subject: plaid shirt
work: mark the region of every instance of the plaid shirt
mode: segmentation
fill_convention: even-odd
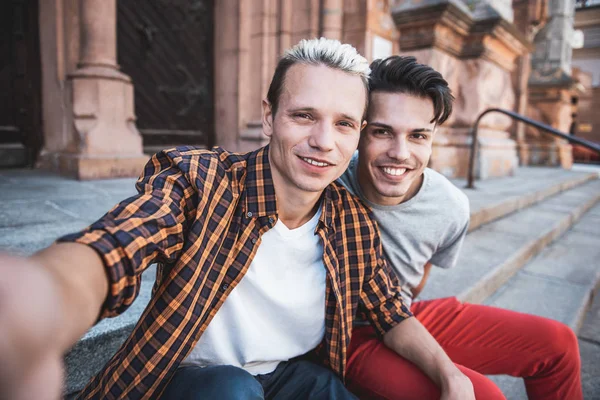
[[[130,306],[139,292],[142,272],[155,261],[159,265],[152,298],[129,337],[112,358],[79,395],[84,399],[158,398],[182,360],[189,354],[220,307],[247,271],[265,232],[274,226],[278,217],[275,193],[268,158],[268,147],[246,154],[235,154],[216,148],[212,151],[183,147],[157,153],[146,166],[136,185],[139,194],[120,203],[99,220],[83,231],[60,239],[86,244],[95,249],[103,260],[109,281],[109,292],[100,317],[117,316]],[[315,233],[319,235],[323,244],[323,260],[326,271],[326,327],[324,341],[314,350],[317,358],[343,378],[352,325],[359,305],[379,333],[383,334],[411,314],[403,304],[394,274],[390,273],[383,256],[378,231],[366,208],[342,187],[334,182],[323,193],[322,212]]]

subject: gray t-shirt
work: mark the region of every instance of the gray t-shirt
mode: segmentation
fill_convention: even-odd
[[[455,265],[463,241],[468,229],[470,215],[468,198],[444,176],[429,168],[425,168],[423,183],[418,193],[406,202],[393,206],[381,206],[368,201],[362,192],[358,182],[357,168],[358,158],[355,153],[348,169],[338,180],[352,193],[360,197],[363,202],[371,208],[379,226],[385,255],[402,283],[403,297],[409,307],[412,299],[412,288],[417,287],[423,276],[425,264],[429,261],[437,267],[449,268]]]

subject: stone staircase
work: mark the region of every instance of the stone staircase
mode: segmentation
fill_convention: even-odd
[[[489,305],[555,319],[569,325],[575,332],[579,332],[600,280],[600,181],[596,175],[582,175],[578,177],[544,175],[544,169],[520,171],[519,178],[478,183],[477,191],[465,190],[472,204],[472,223],[456,267],[450,270],[434,269],[421,298],[428,299],[456,295],[460,300]],[[600,384],[597,380],[600,362],[600,304],[590,311],[586,328],[579,336],[583,365],[585,399],[600,399]],[[491,376],[510,400],[527,399],[522,379],[505,376]],[[455,181],[460,188],[462,182]]]
[[[588,311],[600,278],[600,182],[597,172],[579,172],[548,168],[520,168],[515,177],[476,182],[477,190],[464,190],[471,203],[471,225],[457,266],[451,270],[434,269],[420,299],[458,296],[461,300],[492,305],[560,320],[579,332],[583,366],[583,382],[586,399],[600,399],[600,300]],[[48,245],[58,236],[80,228],[96,219],[113,204],[133,193],[133,180],[128,179],[93,182],[76,182],[53,176],[40,176],[40,172],[0,171],[0,248],[27,254]],[[66,393],[71,394],[79,390],[96,371],[100,369],[126,338],[148,301],[155,271],[151,268],[144,273],[141,294],[129,310],[120,317],[102,321],[91,329],[66,356],[67,374]],[[527,399],[521,379],[495,375],[494,379],[509,399]],[[39,213],[37,217],[29,212],[34,204]],[[464,180],[454,180],[459,188],[466,186]]]

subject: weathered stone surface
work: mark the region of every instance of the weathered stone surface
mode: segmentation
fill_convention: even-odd
[[[582,318],[589,300],[591,285],[584,286],[536,274],[531,274],[527,272],[518,272],[514,277],[492,296],[483,303],[485,304],[553,319],[564,323],[576,329]]]
[[[528,400],[525,388],[523,379],[510,376],[506,375],[497,375],[493,376],[488,376],[501,390],[507,399],[512,400]]]
[[[11,227],[16,228],[34,223],[42,223],[56,221],[72,222],[75,218],[73,215],[58,208],[53,202],[41,200],[26,201],[12,202],[0,202],[0,228]]]
[[[500,217],[540,201],[550,196],[586,182],[596,177],[595,173],[583,174],[576,172],[539,167],[541,168],[533,168],[519,169],[516,176],[506,179],[495,179],[477,182],[475,190],[468,189],[464,190],[469,199],[471,208],[471,218],[470,231],[485,223],[490,222]],[[459,188],[464,188],[466,184],[463,179],[455,179],[451,181]]]
[[[582,223],[577,225],[576,230],[583,233],[590,235],[600,235],[600,216],[596,215],[586,215],[585,219]]]
[[[30,225],[22,226],[18,228],[10,227],[0,228],[0,251],[6,251],[17,254],[26,255],[32,254],[52,244],[56,239],[67,234],[79,231],[89,225],[89,222],[81,220],[74,220],[71,222],[63,221],[59,221]]]
[[[600,236],[591,236],[587,234],[572,230],[563,237],[558,239],[555,243],[526,266],[524,270],[531,273],[537,274],[541,274],[576,284],[585,285],[590,282],[594,282],[600,280],[600,248],[598,245]]]
[[[588,193],[598,182],[592,181],[564,193],[559,194],[545,201],[486,225],[470,233],[466,238],[456,267],[448,270],[434,269],[421,296],[423,299],[453,296],[472,302],[480,302],[496,290],[528,261],[559,235],[565,232],[582,213],[590,207],[590,202],[600,200],[600,191],[591,199]],[[548,210],[544,203],[548,202],[561,204],[561,209]],[[583,272],[580,272],[577,276],[581,279]]]
[[[583,339],[597,343],[600,347],[600,289],[596,289],[593,296],[593,301],[591,306],[586,315],[585,319],[578,336]],[[598,358],[598,362],[600,363],[600,358]]]
[[[508,0],[480,0],[471,2],[475,7],[473,14],[476,19],[485,19],[496,18],[500,17],[510,22],[513,22],[514,16],[513,14],[512,1]]]
[[[506,235],[500,239],[493,233],[474,231],[467,236],[457,264],[454,268],[447,270],[437,268],[433,270],[425,288],[420,296],[423,300],[453,296],[457,296],[466,290],[471,290],[489,273],[497,266],[503,264],[509,256],[517,250],[521,243],[521,239],[514,239]],[[503,243],[501,248],[498,243]]]
[[[569,325],[575,330],[579,328],[588,306],[591,294],[600,280],[600,273],[598,261],[600,250],[597,245],[598,236],[591,236],[578,230],[578,226],[586,222],[586,215],[582,215],[582,221],[576,224],[574,228],[542,252],[520,272],[489,298],[484,302],[486,304],[546,317],[558,320]],[[596,213],[600,205],[596,205],[592,211]]]
[[[597,378],[600,377],[600,344],[596,343],[591,343],[581,339],[579,342],[582,365],[582,383],[584,399],[594,400],[596,399],[600,399],[600,380]]]

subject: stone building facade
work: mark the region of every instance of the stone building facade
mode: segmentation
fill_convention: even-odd
[[[490,107],[501,107],[538,118],[567,132],[571,123],[573,98],[579,98],[579,86],[571,71],[572,40],[560,33],[573,31],[574,0],[423,0],[419,1],[373,0],[14,0],[0,5],[0,13],[6,20],[1,31],[5,59],[10,60],[0,71],[8,96],[0,97],[0,166],[34,165],[84,179],[137,175],[149,154],[160,148],[183,144],[209,147],[215,145],[244,152],[266,143],[260,127],[261,100],[265,95],[279,54],[302,39],[323,36],[354,44],[369,60],[394,54],[409,54],[441,71],[450,83],[457,99],[454,114],[436,136],[431,166],[449,176],[466,175],[470,130],[479,113]],[[506,116],[491,114],[482,120],[479,143],[480,155],[476,168],[479,178],[512,175],[519,163],[571,166],[570,146],[515,124]]]
[[[578,101],[573,132],[578,136],[600,144],[600,98],[600,1],[580,1],[576,8],[575,19],[575,28],[583,33],[583,43],[574,50],[572,62],[574,71],[585,88]],[[580,148],[576,148],[574,152],[575,159],[581,161],[591,161],[600,162],[600,156]]]

